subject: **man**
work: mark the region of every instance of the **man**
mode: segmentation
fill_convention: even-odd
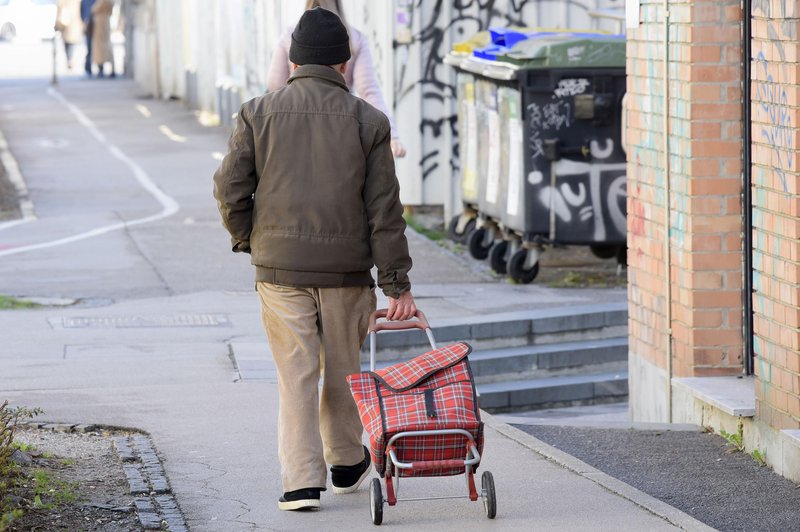
[[[86,45],[87,53],[84,66],[86,77],[92,77],[92,44],[93,22],[93,16],[92,9],[96,0],[81,0],[81,5],[80,9],[81,13],[81,17],[83,21],[84,31],[86,38]]]
[[[278,372],[280,403],[278,424],[279,454],[284,492],[278,503],[281,511],[319,508],[327,477],[326,463],[331,464],[333,493],[354,493],[370,472],[370,456],[361,443],[362,425],[344,377],[360,370],[359,353],[375,303],[371,266],[378,267],[378,284],[389,299],[389,319],[407,320],[417,313],[406,272],[411,268],[392,153],[390,125],[385,115],[350,93],[343,77],[350,54],[348,32],[333,12],[317,7],[304,13],[293,33],[289,56],[294,69],[286,87],[243,104],[229,143],[229,150],[214,178],[214,191],[224,224],[232,237],[233,252],[248,252],[256,269],[256,286],[262,306],[262,318]],[[323,382],[319,397],[320,375]]]

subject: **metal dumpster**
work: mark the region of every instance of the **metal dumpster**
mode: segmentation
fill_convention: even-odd
[[[480,235],[496,271],[506,267],[510,276],[520,282],[531,282],[538,274],[538,258],[545,245],[589,245],[598,256],[609,256],[626,248],[626,159],[621,144],[621,110],[625,87],[625,37],[597,34],[541,33],[516,43],[510,50],[497,53],[494,60],[465,57],[448,59],[461,70],[474,73],[476,80],[495,84],[500,118],[498,140],[503,146],[499,156],[499,175],[486,174],[486,187],[479,189],[478,212],[480,230],[484,221],[494,224],[504,240],[489,253],[488,234]]]

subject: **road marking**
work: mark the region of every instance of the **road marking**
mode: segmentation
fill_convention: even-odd
[[[29,198],[27,187],[16,160],[10,151],[9,146],[2,132],[0,130],[0,162],[4,167],[10,181],[15,188],[19,204],[20,211],[22,215],[21,219],[0,223],[0,230],[8,229],[15,226],[30,222],[36,219],[34,208],[33,204]]]
[[[146,118],[150,118],[152,115],[151,111],[144,105],[138,103],[135,107],[136,110]]]
[[[135,179],[163,208],[160,212],[146,217],[99,227],[91,230],[51,241],[8,249],[0,251],[0,257],[59,246],[83,240],[108,233],[113,231],[160,220],[168,217],[176,213],[180,207],[176,200],[164,193],[152,180],[142,167],[122,152],[117,146],[110,142],[96,126],[78,107],[71,103],[59,92],[50,87],[46,92],[53,98],[61,103],[74,115],[78,122],[88,129],[91,134],[108,150],[110,154],[128,167],[132,172]]]
[[[159,131],[163,134],[169,139],[175,142],[181,143],[185,143],[188,139],[186,137],[179,135],[173,132],[168,126],[164,125],[159,125]]]

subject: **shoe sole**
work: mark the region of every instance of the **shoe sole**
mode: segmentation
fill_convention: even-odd
[[[333,486],[333,494],[347,494],[352,493],[358,490],[358,489],[365,479],[369,476],[371,468],[368,466],[358,481],[351,486],[347,487],[341,487]]]
[[[305,510],[320,509],[320,499],[302,499],[301,500],[291,501],[279,501],[278,504],[279,510],[291,511],[300,510]]]

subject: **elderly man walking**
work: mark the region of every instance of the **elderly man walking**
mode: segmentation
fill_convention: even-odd
[[[289,56],[294,68],[287,86],[243,104],[229,143],[229,150],[214,178],[214,191],[224,224],[232,237],[232,251],[249,253],[256,268],[256,287],[262,307],[262,318],[278,373],[280,401],[278,433],[283,489],[278,505],[281,510],[311,509],[320,507],[320,492],[325,490],[329,463],[334,494],[355,492],[370,472],[369,452],[361,445],[362,425],[344,377],[360,370],[359,351],[367,332],[368,318],[376,306],[371,267],[378,266],[378,285],[389,299],[389,319],[410,319],[416,311],[407,274],[411,266],[391,146],[391,130],[386,116],[349,92],[343,76],[350,53],[348,34],[337,15],[320,7],[305,12],[294,31]]]

